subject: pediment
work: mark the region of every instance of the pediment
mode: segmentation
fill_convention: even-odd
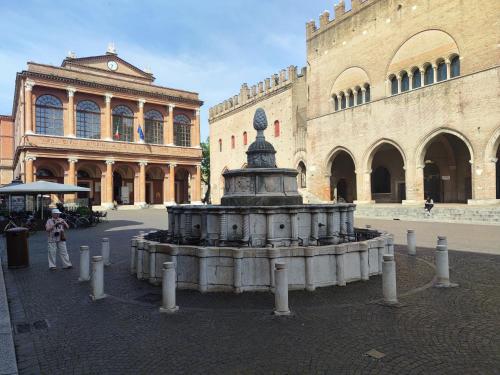
[[[154,76],[150,73],[148,73],[140,69],[119,57],[115,54],[105,54],[105,55],[77,58],[66,58],[63,62],[61,66],[70,68],[73,67],[77,67],[81,70],[86,68],[90,71],[99,71],[106,72],[110,74],[116,74],[129,76],[150,81],[154,81]]]

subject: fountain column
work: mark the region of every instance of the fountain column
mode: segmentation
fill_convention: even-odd
[[[266,212],[266,245],[269,246],[273,246],[274,233],[273,222],[273,216],[270,211]]]
[[[340,214],[340,233],[343,239],[345,239],[347,234],[347,228],[346,224],[347,218],[347,207],[345,206],[341,206],[340,208],[339,206]]]
[[[298,244],[298,239],[299,235],[298,228],[298,212],[295,210],[291,210],[293,211],[290,211],[291,234],[291,241],[290,245],[293,246],[297,246]]]
[[[329,208],[327,211],[327,233],[328,241],[335,244],[338,243],[338,233],[336,233],[335,228],[335,213],[334,215],[335,208]]]
[[[227,239],[227,215],[226,211],[220,211],[219,222],[219,243],[223,243],[228,240]]]
[[[347,208],[346,217],[347,215],[346,222],[347,232],[349,239],[353,239],[354,237],[354,206],[350,204]]]
[[[243,236],[242,241],[246,243],[248,243],[250,239],[250,217],[248,209],[243,212]]]
[[[311,215],[311,236],[310,234],[311,239],[317,243],[317,242],[319,239],[319,230],[318,213],[316,210],[312,210]]]
[[[183,236],[186,241],[187,241],[191,238],[192,234],[192,212],[190,211],[186,211],[185,216],[185,223],[184,234]]]

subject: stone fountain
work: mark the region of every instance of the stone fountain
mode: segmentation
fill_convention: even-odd
[[[276,261],[288,263],[289,275],[289,288],[313,290],[317,287],[335,285],[342,286],[351,281],[368,280],[370,275],[381,274],[383,254],[393,252],[392,239],[388,234],[366,229],[354,229],[354,204],[326,204],[304,205],[297,189],[297,170],[276,167],[274,147],[264,137],[267,121],[264,110],[258,108],[254,117],[253,125],[257,133],[256,139],[249,147],[247,153],[247,168],[224,172],[225,188],[220,205],[178,206],[168,207],[168,230],[153,232],[134,237],[131,246],[131,272],[141,279],[145,279],[154,284],[161,284],[163,262],[170,261],[177,265],[177,288],[205,291],[251,291],[272,290],[274,286],[273,271]]]

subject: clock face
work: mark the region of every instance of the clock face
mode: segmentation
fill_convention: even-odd
[[[108,61],[107,65],[110,70],[115,71],[117,70],[118,66],[118,64],[114,61],[110,60],[112,61]]]

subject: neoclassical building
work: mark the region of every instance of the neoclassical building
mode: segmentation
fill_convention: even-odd
[[[29,62],[27,69],[17,74],[13,107],[14,131],[13,177],[20,177],[26,182],[42,180],[73,184],[90,188],[90,194],[68,195],[61,197],[66,203],[90,198],[94,206],[110,207],[114,201],[121,205],[165,205],[200,201],[201,187],[200,164],[201,160],[199,108],[202,104],[197,93],[154,85],[154,76],[121,59],[111,47],[105,55],[77,58],[73,55],[66,58],[59,67]]]
[[[320,17],[319,27],[313,20],[306,24],[307,66],[302,87],[289,80],[291,86],[297,86],[297,95],[302,95],[305,105],[306,143],[304,152],[297,152],[295,135],[298,121],[290,121],[282,132],[290,132],[291,137],[272,140],[279,152],[288,152],[281,167],[298,168],[310,201],[330,201],[335,198],[360,204],[397,203],[421,206],[424,198],[429,196],[439,203],[500,204],[500,176],[498,160],[500,156],[499,54],[498,41],[500,34],[497,22],[500,3],[494,0],[483,1],[479,4],[457,0],[352,0],[352,9],[346,10],[342,1],[336,7],[333,20],[326,10]],[[232,135],[247,131],[250,137],[251,122],[242,123],[238,120],[258,106],[277,112],[300,113],[299,106],[276,102],[272,91],[256,89],[239,94],[210,109],[210,131],[212,176],[220,175],[226,164],[234,163],[235,156],[228,147],[219,153],[218,142],[229,144]],[[212,178],[212,189],[218,178]],[[240,126],[231,125],[231,119]]]

